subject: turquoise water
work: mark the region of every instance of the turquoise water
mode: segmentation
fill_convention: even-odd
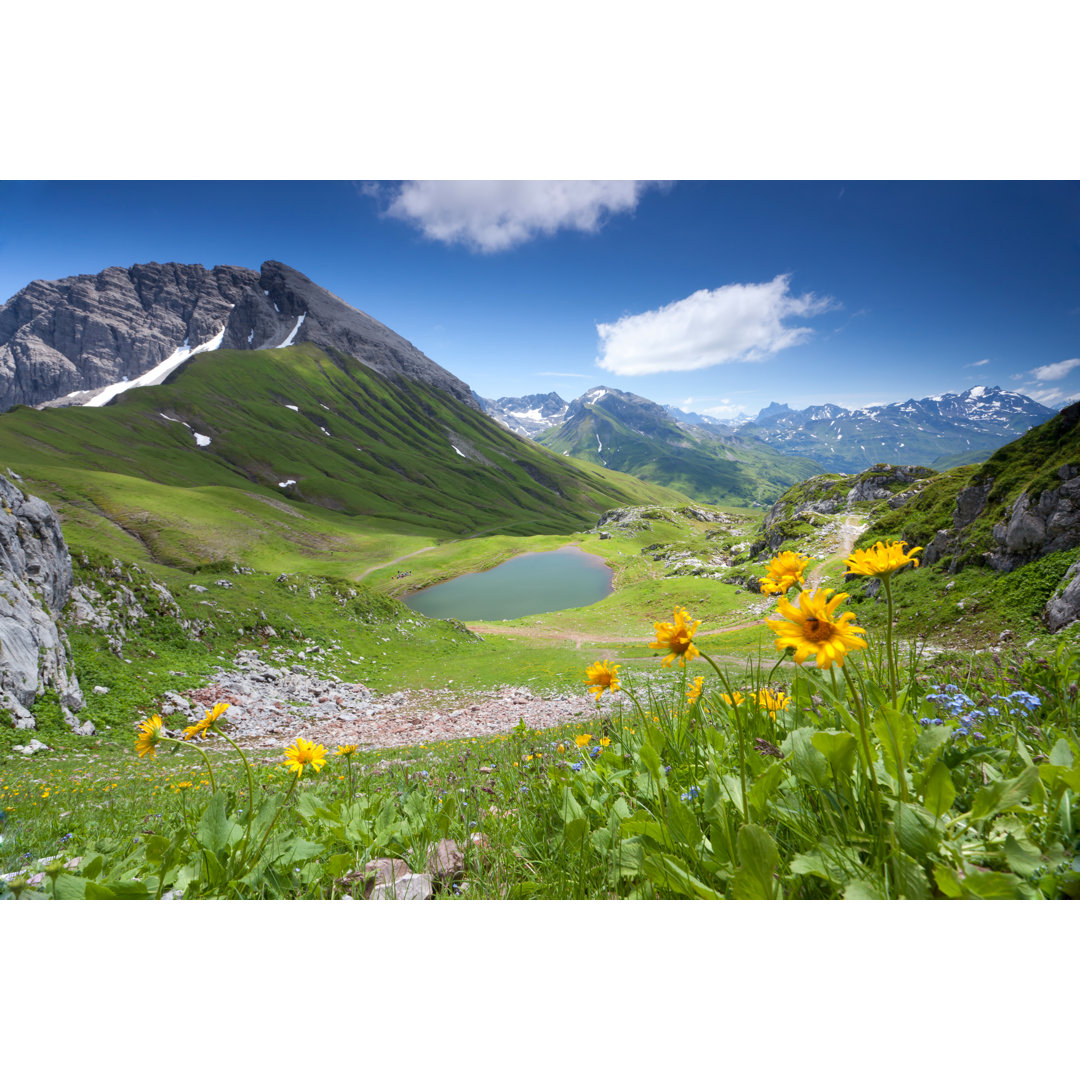
[[[588,554],[572,545],[553,552],[526,554],[510,559],[489,571],[467,574],[413,594],[404,601],[410,608],[429,617],[465,620],[501,620],[589,605],[612,593],[612,572],[600,558]]]

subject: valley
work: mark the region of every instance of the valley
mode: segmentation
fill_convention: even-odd
[[[951,808],[941,768],[976,792],[998,783],[1034,798],[1037,756],[1063,770],[1039,782],[1070,789],[1077,698],[1071,682],[1080,647],[1080,405],[1070,406],[997,449],[954,468],[882,464],[831,473],[752,434],[679,421],[647,399],[602,386],[567,404],[551,394],[502,403],[530,438],[483,412],[466,387],[394,333],[278,263],[216,276],[201,327],[226,319],[217,347],[194,352],[157,385],[133,385],[101,405],[16,405],[0,416],[3,632],[0,749],[6,804],[30,853],[79,835],[92,873],[56,872],[68,896],[175,891],[187,896],[332,895],[386,853],[426,865],[430,840],[497,844],[497,874],[473,860],[470,880],[481,896],[773,896],[773,871],[747,887],[742,840],[767,826],[785,842],[785,891],[802,897],[973,895],[971,852],[951,833],[913,850],[901,823]],[[592,604],[561,599],[515,618],[425,617],[402,602],[420,591],[530,555],[552,555],[571,547],[608,568],[611,592]],[[842,620],[795,611],[802,643],[835,633],[857,657],[858,686],[776,648],[784,595],[793,585],[847,596]],[[1037,850],[1049,888],[1071,888],[1071,813],[1047,805],[1038,806],[1059,846]],[[150,826],[121,843],[79,786],[106,773],[126,778],[118,820]],[[990,830],[978,855],[1009,878],[1002,895],[1035,896],[1041,877]],[[295,799],[281,777],[282,759],[336,744],[344,760]],[[994,722],[1008,696],[1053,684],[1039,726]],[[144,363],[168,349],[168,317],[133,302],[117,305],[121,328],[153,323]],[[853,827],[820,817],[822,791],[834,791],[861,824],[843,836],[866,860],[837,855],[826,833]],[[247,858],[254,821],[269,835],[287,803],[289,838],[262,863]],[[957,727],[933,703],[948,686],[981,696]],[[102,279],[127,297],[130,282],[209,279],[147,268]],[[48,321],[35,315],[15,335],[20,357],[40,355]],[[1,849],[0,872],[9,895],[29,855]],[[799,556],[806,574],[777,588],[773,560]],[[852,572],[846,560],[862,548],[864,559],[890,560],[882,573]],[[178,833],[168,842],[152,821],[167,812]],[[199,822],[187,821],[187,791],[196,782]],[[157,854],[156,871],[141,862],[143,836]],[[154,810],[168,786],[181,809]],[[549,869],[523,870],[522,851]],[[591,855],[575,847],[588,830]]]

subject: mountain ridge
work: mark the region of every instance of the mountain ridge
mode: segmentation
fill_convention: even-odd
[[[407,378],[434,386],[472,408],[479,408],[469,387],[389,328],[285,264],[268,259],[257,271],[242,267],[170,263],[144,263],[51,281],[35,280],[0,307],[0,412],[19,404],[36,406],[86,404],[108,387],[119,390],[176,357],[177,366],[196,352],[222,348],[248,351],[311,342],[330,354],[343,352],[390,379]],[[173,373],[169,368],[156,383]]]

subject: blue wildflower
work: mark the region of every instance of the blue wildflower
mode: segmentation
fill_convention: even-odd
[[[580,772],[582,769],[582,762],[576,762],[569,765],[573,772]]]
[[[695,786],[690,786],[680,797],[681,801],[692,801],[700,796],[700,792],[699,788]]]

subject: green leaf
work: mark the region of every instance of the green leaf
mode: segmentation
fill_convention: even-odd
[[[846,860],[839,856],[830,843],[826,842],[808,851],[797,855],[790,861],[790,870],[793,874],[818,877],[830,883],[840,886],[848,881],[850,874],[845,864],[850,864],[850,855]]]
[[[920,732],[916,741],[916,750],[924,759],[933,755],[944,745],[949,741],[951,729],[943,725],[932,725],[925,728]]]
[[[934,827],[934,818],[916,805],[898,803],[896,815],[900,845],[903,851],[922,863],[929,856],[938,852],[942,835]]]
[[[772,837],[760,826],[753,824],[744,824],[739,830],[736,843],[739,866],[734,874],[733,891],[736,899],[770,900],[775,898],[776,888],[774,874],[779,858],[777,847]]]
[[[1064,766],[1067,768],[1073,764],[1074,757],[1073,752],[1068,742],[1063,738],[1059,738],[1052,749],[1049,758],[1050,764]]]
[[[232,828],[232,822],[227,818],[225,810],[225,792],[219,791],[211,797],[201,817],[196,829],[196,838],[201,846],[217,854],[227,851],[229,838]]]
[[[885,765],[889,774],[898,779],[903,776],[919,734],[918,726],[912,716],[887,706],[882,706],[879,710],[872,726],[882,748]]]
[[[644,864],[645,849],[639,838],[633,837],[621,841],[616,848],[615,853],[613,872],[619,877],[635,876],[643,872]]]
[[[638,753],[639,758],[658,787],[662,789],[666,786],[666,779],[663,772],[662,760],[657,752],[649,742],[643,742]]]
[[[673,854],[647,854],[644,859],[644,872],[655,885],[670,892],[689,897],[703,899],[723,899],[723,895],[703,882],[691,872],[683,860]]]
[[[956,871],[951,867],[940,865],[935,865],[932,872],[938,888],[948,899],[961,899],[964,894],[964,887]]]
[[[901,853],[896,856],[895,862],[897,890],[902,897],[913,900],[926,900],[932,898],[932,891],[925,873],[920,865],[908,855]]]
[[[673,840],[678,844],[696,851],[702,842],[702,834],[695,817],[680,801],[674,800],[668,803],[667,821]]]
[[[752,807],[759,811],[764,811],[771,799],[782,783],[786,775],[784,765],[780,762],[773,762],[757,779],[748,792],[748,800]]]
[[[340,878],[353,869],[354,865],[354,856],[350,853],[339,853],[330,857],[327,861],[327,870],[330,875],[335,878]]]
[[[63,900],[84,899],[86,895],[86,887],[91,883],[80,877],[71,874],[63,873],[56,878],[55,889],[56,899]]]
[[[1016,839],[1013,835],[1008,835],[1003,846],[1003,854],[1010,869],[1022,877],[1029,877],[1043,866],[1043,862],[1040,850],[1029,842],[1023,842]]]
[[[92,881],[87,881],[85,887],[84,898],[88,900],[111,900],[116,898],[112,890],[106,886]]]
[[[170,840],[166,837],[160,834],[155,834],[146,838],[145,848],[146,854],[151,860],[160,861],[163,856],[170,846]]]
[[[560,815],[565,825],[568,825],[574,821],[585,819],[585,812],[581,806],[574,797],[570,789],[565,787],[563,790],[563,796],[560,808]]]
[[[825,758],[836,777],[848,776],[853,770],[857,759],[857,744],[855,738],[847,732],[829,731],[817,731],[811,737],[812,744]]]
[[[991,900],[1000,900],[1023,899],[1024,895],[1019,888],[1020,883],[1014,875],[989,871],[974,871],[967,874],[963,882],[966,892],[975,898]]]
[[[951,776],[951,772],[944,762],[937,760],[934,764],[927,775],[924,786],[923,795],[924,806],[936,819],[940,817],[950,809],[955,800],[957,792]]]
[[[800,779],[814,786],[823,787],[829,782],[828,764],[824,756],[812,743],[812,729],[808,727],[796,729],[789,733],[781,748],[786,755],[791,755],[795,774]]]
[[[973,799],[971,811],[971,821],[977,821],[1019,806],[1030,794],[1038,778],[1038,769],[1033,766],[1025,769],[1018,777],[1011,780],[1002,780],[980,788]]]
[[[87,882],[86,899],[112,899],[135,900],[147,899],[149,895],[146,883],[139,881],[110,881],[101,885],[91,882]],[[108,892],[109,896],[91,896],[91,889]]]
[[[877,886],[867,881],[861,879],[857,879],[849,883],[845,889],[843,895],[844,900],[881,900],[885,897]]]

